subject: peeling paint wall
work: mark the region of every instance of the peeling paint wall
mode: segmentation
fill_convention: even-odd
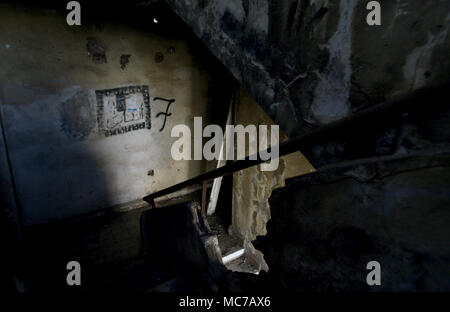
[[[101,21],[84,19],[82,26],[67,26],[65,9],[44,9],[2,4],[0,8],[0,30],[1,34],[0,57],[1,104],[12,167],[25,225],[32,225],[77,215],[133,201],[153,192],[202,173],[206,167],[204,161],[174,161],[170,155],[171,145],[176,139],[169,136],[174,124],[193,126],[193,116],[202,116],[205,124],[210,122],[213,112],[221,112],[222,102],[228,103],[226,78],[217,80],[212,76],[227,77],[227,73],[215,59],[200,46],[196,38],[187,34],[185,26],[175,19],[167,21],[164,27],[175,26],[177,34],[166,35],[163,29],[148,25],[145,8],[139,8],[141,15],[111,15]],[[142,86],[148,87],[151,127],[148,122],[143,129],[121,120],[124,110],[131,115],[124,118],[142,118],[133,115],[139,108],[124,100],[111,93],[114,103],[108,107],[126,126],[116,127],[115,133],[105,133],[100,124],[98,91],[115,89],[119,92],[143,92]],[[176,100],[167,110],[168,102],[157,97]],[[175,51],[170,54],[169,47],[174,47]],[[154,175],[147,175],[153,169]],[[218,85],[222,91],[217,93]]]
[[[450,2],[446,0],[428,1],[404,0],[380,0],[382,26],[369,26],[366,21],[368,1],[344,0],[288,0],[276,1],[262,0],[256,1],[248,0],[232,1],[224,7],[228,1],[201,1],[167,0],[177,13],[188,23],[203,41],[243,84],[268,115],[291,137],[390,99],[404,96],[416,89],[450,83],[450,60],[447,56],[450,47],[449,32],[450,25],[449,20]]]
[[[284,179],[315,171],[313,167],[299,151],[291,154],[281,157],[279,164],[278,169],[274,171],[261,171],[259,165],[234,173],[233,177],[232,208],[232,222],[230,230],[232,234],[237,236],[243,241],[246,252],[260,267],[260,269],[269,270],[264,261],[262,253],[255,249],[251,243],[257,236],[266,234],[266,224],[271,219],[269,203],[269,198],[273,190],[284,186]],[[275,124],[271,120],[251,97],[245,89],[241,87],[235,109],[235,124],[241,124],[245,126],[250,124],[257,125],[271,125]],[[280,137],[281,142],[287,140],[287,136],[281,132]]]

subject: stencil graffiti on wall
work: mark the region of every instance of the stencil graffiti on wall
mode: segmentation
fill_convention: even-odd
[[[131,86],[114,89],[100,90],[96,90],[97,102],[97,117],[99,130],[107,136],[120,134],[141,129],[151,129],[151,124],[150,103],[149,99],[148,86]]]

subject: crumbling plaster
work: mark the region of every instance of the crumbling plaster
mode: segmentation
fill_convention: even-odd
[[[231,234],[238,236],[243,242],[246,253],[260,269],[269,270],[264,260],[262,253],[254,248],[251,242],[256,239],[257,236],[266,234],[266,225],[271,217],[270,212],[269,199],[274,189],[284,186],[284,180],[291,177],[307,173],[313,172],[315,169],[299,151],[280,158],[279,165],[275,171],[261,171],[260,166],[256,166],[237,172],[233,174],[232,211],[232,223],[230,229]],[[235,124],[250,125],[273,125],[273,122],[258,105],[244,88],[241,87],[239,91],[235,109]],[[287,136],[281,131],[280,138],[281,142],[287,140]]]

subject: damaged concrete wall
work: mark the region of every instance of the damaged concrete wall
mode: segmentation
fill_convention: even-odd
[[[172,144],[176,139],[169,136],[174,124],[185,124],[192,127],[194,116],[203,116],[205,123],[209,122],[214,112],[220,111],[222,100],[227,104],[226,93],[227,85],[222,77],[218,83],[213,75],[227,77],[220,64],[207,52],[203,52],[196,36],[187,36],[186,28],[176,15],[161,19],[158,25],[149,25],[150,8],[139,8],[132,12],[119,8],[118,12],[101,11],[97,16],[94,11],[84,15],[82,26],[67,26],[65,7],[44,9],[17,5],[0,4],[0,31],[2,35],[0,53],[1,104],[12,167],[25,224],[31,225],[72,216],[128,202],[201,173],[205,167],[204,161],[174,161],[170,153]]]
[[[278,1],[260,0],[200,1],[168,0],[172,7],[193,29],[203,41],[243,84],[265,111],[290,137],[308,130],[347,116],[383,101],[407,94],[419,88],[450,83],[450,60],[446,55],[450,47],[449,32],[450,12],[450,2],[445,0],[432,1],[398,0],[393,1],[381,0],[381,26],[369,26],[366,22],[368,1],[346,0],[288,0]]]
[[[448,150],[439,152],[429,151],[403,156],[392,156],[328,169],[288,180],[285,187],[274,191],[270,200],[272,218],[269,222],[267,236],[255,242],[255,246],[263,251],[270,269],[269,273],[272,278],[272,287],[314,291],[450,291],[450,246],[447,239],[450,235],[450,211],[448,207],[450,196],[448,189],[450,182],[450,155]],[[370,271],[365,268],[370,261],[378,261],[381,266],[381,286],[369,286],[365,280]]]
[[[268,201],[273,189],[284,186],[284,179],[303,174],[313,172],[314,168],[300,152],[296,152],[280,158],[278,169],[274,171],[261,171],[259,166],[252,167],[235,173],[233,175],[232,210],[232,221],[230,232],[238,237],[244,242],[244,246],[247,253],[256,263],[261,269],[268,270],[267,266],[264,261],[262,254],[253,247],[251,242],[259,235],[266,235],[266,224],[270,219],[270,209]],[[270,131],[270,125],[274,124],[243,87],[241,87],[237,99],[235,110],[235,124],[250,125],[268,125]],[[280,137],[281,142],[287,140],[287,136],[281,132]]]

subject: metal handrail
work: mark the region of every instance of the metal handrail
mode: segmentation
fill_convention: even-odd
[[[450,94],[447,92],[449,85],[421,89],[399,99],[394,99],[371,107],[359,112],[355,113],[350,116],[323,126],[304,134],[279,144],[279,157],[325,142],[350,134],[358,126],[367,127],[379,122],[378,117],[387,113],[396,114],[401,114],[411,110],[420,104],[423,104],[422,100],[428,99],[430,95],[440,95],[442,100]],[[154,206],[154,199],[180,190],[190,186],[212,180],[218,177],[223,176],[257,165],[266,161],[261,159],[257,155],[255,160],[250,160],[256,155],[251,155],[243,159],[233,161],[226,165],[161,190],[144,197],[143,200]],[[436,104],[434,103],[427,103],[427,105]],[[270,146],[266,151],[270,152]]]

